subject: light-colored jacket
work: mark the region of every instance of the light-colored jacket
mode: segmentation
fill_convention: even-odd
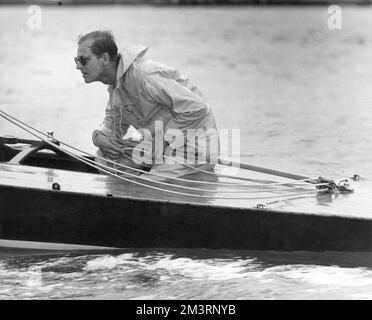
[[[93,134],[93,143],[97,132],[122,139],[130,125],[138,129],[148,129],[154,138],[155,132],[155,121],[162,121],[164,133],[169,129],[179,129],[183,131],[190,129],[202,129],[206,130],[213,129],[217,130],[212,112],[207,106],[198,88],[187,78],[175,69],[158,62],[142,59],[148,48],[141,46],[131,46],[120,52],[120,61],[118,67],[116,86],[108,86],[109,100],[106,108],[104,121]]]

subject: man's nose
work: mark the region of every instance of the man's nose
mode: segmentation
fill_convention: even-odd
[[[78,62],[76,64],[76,69],[81,70],[82,69],[82,65]]]

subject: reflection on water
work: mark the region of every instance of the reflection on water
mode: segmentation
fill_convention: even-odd
[[[24,7],[3,7],[0,11],[0,28],[8,31],[1,33],[0,104],[4,110],[42,130],[53,129],[57,138],[94,153],[90,138],[92,130],[101,122],[107,98],[106,88],[99,84],[85,85],[75,69],[73,58],[76,54],[76,38],[78,34],[95,29],[108,28],[114,31],[121,46],[129,44],[144,44],[150,47],[148,57],[176,67],[191,78],[204,93],[220,128],[240,129],[242,160],[254,164],[311,176],[346,177],[356,173],[370,178],[372,170],[372,32],[372,7],[343,7],[343,30],[333,31],[327,30],[327,7],[283,7],[277,8],[231,7],[189,8],[116,7],[43,8],[43,28],[38,31],[27,30],[27,14]],[[134,250],[126,252],[82,255],[2,255],[0,262],[0,299],[64,299],[69,298],[168,299],[372,299],[371,254],[332,253],[228,252],[199,250],[181,251],[152,251]],[[24,135],[1,119],[0,134]],[[319,202],[325,205],[333,199],[323,199]]]
[[[0,265],[0,276],[2,280],[0,288],[0,299],[371,299],[372,281],[372,253],[351,253],[341,252],[337,253],[281,252],[256,252],[205,250],[193,250],[153,251],[137,250],[135,251],[80,255],[21,256],[3,259]]]

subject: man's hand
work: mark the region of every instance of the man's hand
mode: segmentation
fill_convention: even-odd
[[[123,148],[125,147],[125,142],[120,139],[112,137],[108,137],[103,134],[99,133],[95,138],[95,145],[100,148],[105,155],[112,159],[116,159],[120,157],[123,153],[124,152]]]

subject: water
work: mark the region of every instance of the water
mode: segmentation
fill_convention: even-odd
[[[250,252],[203,250],[154,251],[138,250],[134,252],[121,252],[101,254],[78,255],[30,256],[4,259],[0,265],[1,284],[0,289],[0,299],[176,299],[344,299],[371,299],[372,273],[372,254],[336,253],[308,253]]]
[[[101,84],[85,85],[79,73],[74,69],[75,43],[78,34],[100,28],[112,29],[121,47],[132,43],[149,45],[148,57],[175,66],[194,81],[206,96],[220,128],[241,130],[241,159],[252,164],[311,175],[346,176],[357,173],[370,180],[372,161],[372,92],[370,88],[372,81],[372,7],[343,7],[342,30],[328,30],[327,25],[327,7],[204,7],[192,8],[135,6],[131,7],[42,7],[42,29],[33,31],[28,26],[27,6],[8,7],[1,5],[0,10],[0,62],[0,105],[4,110],[43,130],[53,129],[57,137],[88,151],[94,150],[90,140],[91,132],[101,121],[108,94]],[[187,250],[170,251],[149,249],[91,254],[31,255],[2,255],[0,262],[0,299],[176,299],[372,299],[371,255],[367,254],[331,253],[237,252],[233,251]],[[0,119],[0,134],[27,135]]]

